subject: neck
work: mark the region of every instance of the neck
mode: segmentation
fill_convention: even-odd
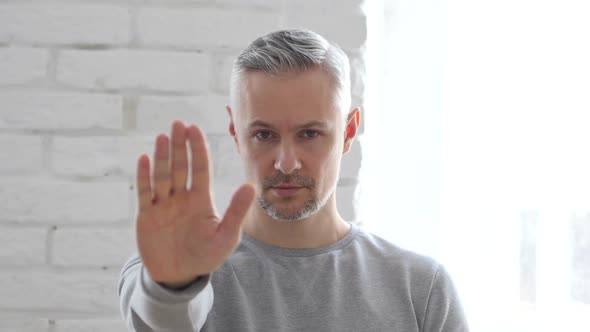
[[[279,247],[286,248],[317,248],[331,244],[343,238],[348,232],[351,226],[341,218],[336,208],[335,197],[336,196],[332,195],[325,206],[319,211],[313,215],[305,219],[297,221],[279,221],[274,219],[267,215],[265,211],[257,205],[254,205],[247,214],[243,229],[245,233],[262,242]]]

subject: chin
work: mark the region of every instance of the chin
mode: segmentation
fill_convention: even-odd
[[[278,221],[285,221],[289,222],[294,221],[299,221],[307,218],[315,214],[325,206],[327,200],[322,202],[312,197],[308,196],[306,200],[301,200],[294,197],[289,198],[290,202],[286,202],[284,198],[271,200],[260,196],[257,200],[259,207],[263,209],[268,216]]]

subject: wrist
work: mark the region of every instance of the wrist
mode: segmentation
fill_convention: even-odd
[[[187,280],[176,282],[159,282],[157,283],[164,287],[169,289],[178,291],[179,290],[183,290],[185,289],[192,284],[202,277],[203,276],[198,276],[188,280]]]

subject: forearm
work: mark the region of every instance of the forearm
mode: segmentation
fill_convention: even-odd
[[[147,327],[154,331],[185,331],[190,332],[199,331],[205,322],[207,315],[211,308],[213,301],[213,292],[208,276],[200,278],[181,290],[174,290],[164,287],[152,279],[138,257],[133,257],[124,266],[119,283],[120,309],[124,320],[131,331],[142,331]]]

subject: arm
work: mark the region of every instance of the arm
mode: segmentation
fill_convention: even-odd
[[[209,281],[210,275],[198,278],[181,290],[175,290],[168,288],[153,280],[143,265],[139,256],[135,255],[129,259],[123,267],[119,282],[119,289],[120,309],[129,331],[169,331],[190,332],[199,331],[204,324],[213,303],[213,291]]]
[[[428,332],[468,332],[469,329],[465,315],[456,290],[449,274],[443,266],[439,265],[434,275],[428,297],[426,309],[421,331]]]
[[[149,156],[143,153],[138,159],[137,170],[138,213],[136,219],[136,232],[138,256],[132,258],[124,265],[119,283],[120,306],[123,317],[131,331],[178,331],[194,332],[202,327],[213,304],[213,292],[209,280],[211,273],[223,263],[239,243],[241,225],[255,195],[255,188],[250,184],[243,185],[235,193],[223,219],[218,216],[213,204],[207,145],[205,137],[198,127],[192,125],[187,128],[181,121],[174,121],[172,127],[172,141],[164,133],[156,138],[153,171]],[[190,168],[187,147],[187,140],[191,151]],[[188,181],[189,171],[192,177],[189,186]],[[189,283],[187,287],[176,288]]]

